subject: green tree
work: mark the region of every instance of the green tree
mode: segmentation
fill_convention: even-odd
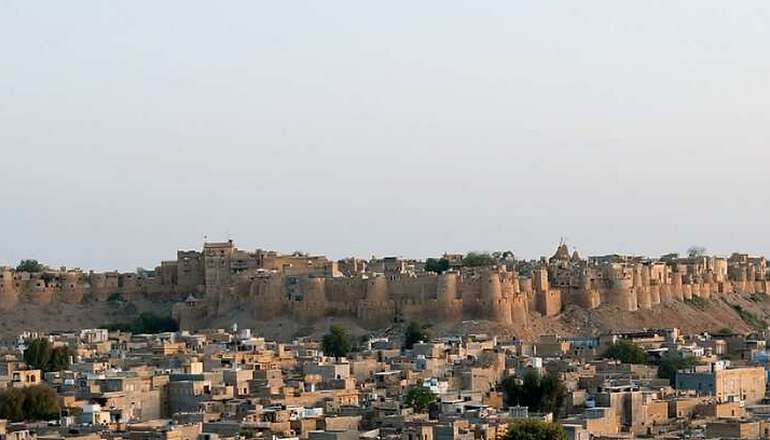
[[[7,419],[15,422],[24,421],[51,420],[57,418],[59,414],[60,408],[57,395],[52,389],[44,385],[38,385],[22,388],[10,388],[0,392],[0,419]]]
[[[23,405],[24,405],[23,388],[9,388],[4,391],[0,391],[0,419],[5,419],[13,421],[23,421],[25,418]]]
[[[559,424],[546,422],[534,419],[527,419],[523,420],[518,420],[511,423],[508,431],[502,440],[567,440],[567,436],[563,429]]]
[[[693,258],[694,257],[701,257],[705,255],[707,251],[706,247],[694,245],[696,246],[691,246],[687,251],[689,257]]]
[[[562,407],[567,394],[567,388],[557,374],[549,374],[540,379],[540,389],[542,394],[541,401],[541,411],[550,412],[557,414]]]
[[[669,379],[670,385],[674,386],[677,372],[680,370],[691,367],[696,364],[692,357],[684,357],[677,353],[675,353],[663,358],[658,366],[657,377]]]
[[[32,368],[47,371],[60,371],[69,368],[72,352],[68,346],[62,346],[54,348],[48,340],[43,338],[39,338],[30,342],[23,355],[25,363]]]
[[[50,360],[46,368],[46,371],[60,371],[68,369],[70,366],[70,359],[73,354],[71,349],[67,346],[61,346],[53,348]]]
[[[562,406],[567,393],[566,387],[559,377],[554,374],[549,374],[542,377],[535,369],[528,369],[523,378],[514,376],[510,376],[504,379],[502,383],[502,387],[505,401],[508,406],[518,405],[527,407],[533,411],[552,412],[556,414]]]
[[[425,265],[425,271],[428,272],[442,273],[449,269],[449,261],[445,258],[435,259],[437,258],[427,258]]]
[[[334,324],[330,326],[329,333],[325,334],[322,339],[321,348],[326,355],[337,357],[345,357],[351,350],[352,344],[346,329],[340,325]]]
[[[436,397],[430,389],[420,386],[413,386],[407,391],[404,403],[406,407],[410,407],[416,412],[423,412],[427,410],[432,402],[436,401]]]
[[[52,344],[46,339],[40,338],[31,341],[23,353],[23,357],[26,364],[30,367],[34,369],[46,370],[48,368],[53,352]]]
[[[118,292],[114,292],[116,293],[112,293],[107,299],[107,302],[112,305],[117,305],[123,303],[124,301],[122,294]]]
[[[430,340],[431,336],[427,329],[429,325],[424,325],[416,321],[411,321],[408,325],[405,331],[404,336],[404,349],[412,349],[415,343],[422,341],[426,341]]]
[[[136,333],[136,334],[143,333],[151,334],[165,332],[173,332],[178,330],[178,324],[169,316],[161,316],[151,312],[143,312],[131,322],[121,322],[106,324],[105,327],[111,331],[122,331]]]
[[[498,261],[487,252],[470,252],[466,254],[462,261],[463,266],[468,267],[478,267],[491,266],[496,264]]]
[[[22,259],[16,268],[16,271],[21,272],[28,272],[33,273],[42,272],[45,270],[45,266],[34,259]]]
[[[134,322],[132,327],[133,333],[150,333],[173,332],[178,330],[178,327],[175,321],[169,316],[162,316],[149,312],[142,312]]]
[[[35,420],[49,420],[58,418],[60,407],[58,401],[58,397],[55,391],[48,387],[43,385],[27,387],[24,390],[25,397],[23,406],[25,415],[28,419]]]
[[[644,364],[648,363],[648,357],[645,351],[636,344],[631,341],[621,339],[610,345],[603,355],[605,358],[609,358],[619,360],[624,363],[637,364]]]

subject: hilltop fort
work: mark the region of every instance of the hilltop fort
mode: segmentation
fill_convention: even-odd
[[[385,325],[397,318],[417,318],[434,322],[453,322],[465,319],[483,319],[502,325],[525,325],[533,313],[548,317],[557,316],[566,305],[573,304],[589,310],[608,303],[626,312],[641,312],[674,302],[733,294],[768,294],[768,272],[767,259],[737,253],[727,257],[693,255],[684,257],[673,254],[655,259],[615,255],[584,258],[561,244],[552,257],[526,262],[500,256],[484,265],[467,266],[462,255],[444,255],[445,269],[438,273],[426,270],[426,262],[393,257],[365,260],[352,258],[336,261],[301,253],[285,254],[265,250],[245,251],[228,242],[204,243],[202,250],[178,251],[176,260],[163,262],[152,271],[96,273],[64,268],[22,273],[6,266],[0,269],[0,311],[7,313],[22,303],[35,304],[101,302],[116,296],[129,301],[136,297],[178,302],[173,306],[173,316],[182,328],[197,328],[209,320],[224,316],[236,309],[248,311],[255,319],[264,320],[285,315],[302,322],[310,322],[326,316],[350,317],[369,329]]]

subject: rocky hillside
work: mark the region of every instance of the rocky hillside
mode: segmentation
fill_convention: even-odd
[[[532,339],[543,334],[570,334],[589,335],[607,332],[659,327],[678,327],[687,332],[715,331],[727,327],[736,331],[747,332],[766,327],[770,321],[770,296],[761,294],[745,295],[734,294],[707,300],[697,298],[667,305],[659,305],[648,311],[627,312],[610,305],[603,305],[593,310],[587,310],[570,304],[558,317],[546,318],[535,314],[531,315],[527,326],[502,327],[491,322],[480,320],[466,320],[453,325],[441,324],[434,329],[435,334],[461,334],[482,332],[516,336],[525,339]],[[11,313],[4,313],[0,322],[0,338],[8,339],[25,330],[49,331],[68,330],[100,326],[110,323],[125,322],[145,311],[150,311],[163,315],[170,315],[171,302],[152,302],[146,299],[139,299],[126,304],[109,304],[104,302],[80,304],[21,305]],[[237,322],[241,328],[248,327],[268,337],[287,340],[297,336],[321,335],[333,321],[345,325],[355,334],[362,335],[370,332],[357,325],[352,319],[340,318],[326,318],[310,323],[303,323],[287,318],[279,318],[267,321],[256,320],[246,311],[235,309],[229,314],[206,323],[210,327],[228,327]],[[376,333],[383,333],[388,329],[379,329]]]

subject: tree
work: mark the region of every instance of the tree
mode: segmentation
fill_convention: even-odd
[[[470,252],[466,254],[462,261],[463,266],[470,267],[478,267],[491,266],[496,264],[497,260],[487,252]]]
[[[173,332],[178,330],[178,327],[175,321],[169,316],[162,316],[149,312],[142,312],[133,324],[133,333],[150,333]]]
[[[16,271],[21,272],[28,272],[33,273],[42,272],[45,270],[45,266],[34,259],[22,259],[16,268]]]
[[[25,395],[23,406],[25,416],[29,419],[34,420],[49,420],[58,418],[60,407],[58,401],[58,397],[55,391],[48,387],[43,385],[27,387],[23,390]]]
[[[436,397],[430,389],[420,386],[412,386],[407,392],[404,403],[406,407],[410,407],[416,412],[423,412],[427,410],[432,402],[436,401]]]
[[[512,261],[515,260],[515,256],[513,252],[510,250],[506,250],[508,251],[498,251],[492,252],[491,256],[497,261],[504,260]]]
[[[518,420],[511,423],[508,431],[502,440],[567,440],[567,436],[562,427],[555,423],[550,423],[534,419],[527,419],[523,420]]]
[[[552,412],[557,413],[562,406],[567,392],[566,387],[559,377],[553,373],[542,377],[535,369],[529,369],[524,375],[523,379],[515,376],[510,376],[505,378],[502,383],[503,392],[506,404],[509,406],[519,405],[528,407],[532,411]]]
[[[60,371],[69,368],[72,352],[68,346],[62,346],[54,348],[48,340],[43,338],[39,338],[30,342],[23,355],[25,363],[32,368],[47,371]]]
[[[5,419],[13,421],[23,421],[25,418],[23,405],[24,403],[23,388],[9,388],[4,391],[0,392],[0,419]]]
[[[34,369],[46,370],[50,363],[53,352],[52,344],[47,339],[39,338],[30,342],[23,354],[24,362],[30,367]]]
[[[125,302],[123,297],[121,293],[117,292],[113,292],[107,299],[107,303],[112,305],[116,305],[121,304]]]
[[[57,395],[52,389],[44,385],[38,385],[22,388],[9,388],[0,392],[0,419],[6,419],[16,422],[22,421],[51,420],[57,418],[59,414],[60,408]]]
[[[165,332],[173,332],[178,330],[178,324],[169,316],[161,316],[151,312],[143,312],[131,322],[121,322],[106,324],[105,327],[111,331],[122,331],[136,333],[146,333],[151,334]]]
[[[542,395],[541,400],[541,411],[557,413],[562,406],[566,397],[567,393],[566,387],[557,374],[549,374],[541,379],[540,386]]]
[[[449,269],[449,261],[445,258],[435,259],[437,258],[427,258],[425,265],[425,271],[427,272],[442,273]]]
[[[694,257],[701,257],[705,255],[706,255],[707,250],[705,247],[699,246],[691,246],[687,251],[689,257],[693,258]]]
[[[346,329],[340,325],[334,324],[330,326],[329,333],[323,336],[321,345],[324,353],[330,356],[339,357],[345,357],[351,350],[351,341]]]
[[[45,371],[60,371],[68,369],[70,366],[70,357],[72,356],[72,352],[68,346],[61,346],[53,349],[50,361]]]
[[[657,377],[660,378],[665,378],[669,379],[670,385],[674,387],[676,375],[679,370],[686,369],[696,364],[692,357],[684,357],[677,353],[676,353],[663,358],[658,366]]]
[[[636,344],[631,341],[622,339],[610,345],[603,355],[604,357],[619,360],[624,363],[637,364],[644,364],[648,363],[648,357],[645,351]]]
[[[428,325],[423,325],[416,321],[411,321],[408,325],[405,331],[404,338],[404,349],[412,349],[415,343],[422,341],[426,341],[430,340],[431,336],[427,330]]]

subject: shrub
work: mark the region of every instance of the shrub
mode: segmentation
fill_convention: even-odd
[[[428,272],[442,273],[449,269],[449,261],[445,258],[436,259],[434,258],[427,258],[425,265],[425,271]]]
[[[178,330],[178,324],[170,317],[157,315],[151,312],[143,312],[131,322],[125,322],[111,323],[104,326],[111,331],[123,331],[135,333],[150,333],[173,332]]]
[[[321,345],[324,353],[329,356],[340,357],[345,357],[351,350],[352,346],[351,341],[346,329],[339,325],[335,324],[330,326],[329,333],[323,336]]]
[[[60,371],[69,368],[70,364],[70,357],[72,353],[69,347],[63,346],[53,348],[52,344],[46,339],[40,338],[30,342],[23,354],[24,361],[31,367],[45,371]]]
[[[404,404],[408,407],[413,408],[415,412],[423,412],[429,408],[430,404],[436,400],[436,397],[430,389],[419,386],[412,386],[407,392]]]
[[[470,267],[477,267],[490,266],[495,265],[497,261],[490,254],[486,252],[470,252],[466,254],[462,261],[463,266]]]
[[[644,364],[648,363],[648,357],[645,351],[641,349],[638,345],[630,341],[622,339],[612,344],[611,344],[605,352],[603,357],[619,360],[624,363],[637,364]]]
[[[534,419],[527,419],[523,420],[518,420],[511,423],[508,431],[502,440],[567,440],[567,436],[563,429],[559,424],[546,422]]]
[[[427,329],[428,327],[427,325],[423,325],[416,321],[411,321],[408,325],[405,331],[404,338],[404,349],[412,349],[415,343],[422,341],[426,341],[430,340],[431,336]]]
[[[749,311],[744,309],[741,305],[731,304],[731,306],[734,310],[744,322],[753,328],[758,330],[762,330],[768,328],[768,323],[763,319],[755,315]]]
[[[552,412],[555,413],[561,408],[567,393],[566,387],[558,376],[554,374],[549,374],[545,376],[541,376],[537,371],[529,369],[522,379],[514,376],[510,376],[504,379],[501,385],[503,390],[505,401],[508,406],[519,405],[528,407],[532,411]]]
[[[689,299],[685,299],[684,302],[689,305],[698,309],[702,310],[706,307],[707,301],[702,298],[693,296],[693,297]]]
[[[124,299],[121,293],[117,292],[114,292],[116,293],[112,293],[107,299],[107,302],[112,305],[115,305],[120,304],[124,302]]]
[[[50,388],[44,385],[37,385],[23,388],[10,388],[0,392],[0,419],[6,419],[16,422],[25,421],[50,420],[58,418],[60,409],[57,394]]]
[[[672,386],[675,384],[675,380],[678,370],[685,369],[694,365],[696,365],[694,359],[690,357],[686,358],[677,353],[664,357],[658,366],[657,377],[662,378],[667,378]]]
[[[42,272],[45,270],[45,266],[34,259],[25,259],[20,261],[16,268],[16,271],[21,272],[28,272],[33,273]]]

